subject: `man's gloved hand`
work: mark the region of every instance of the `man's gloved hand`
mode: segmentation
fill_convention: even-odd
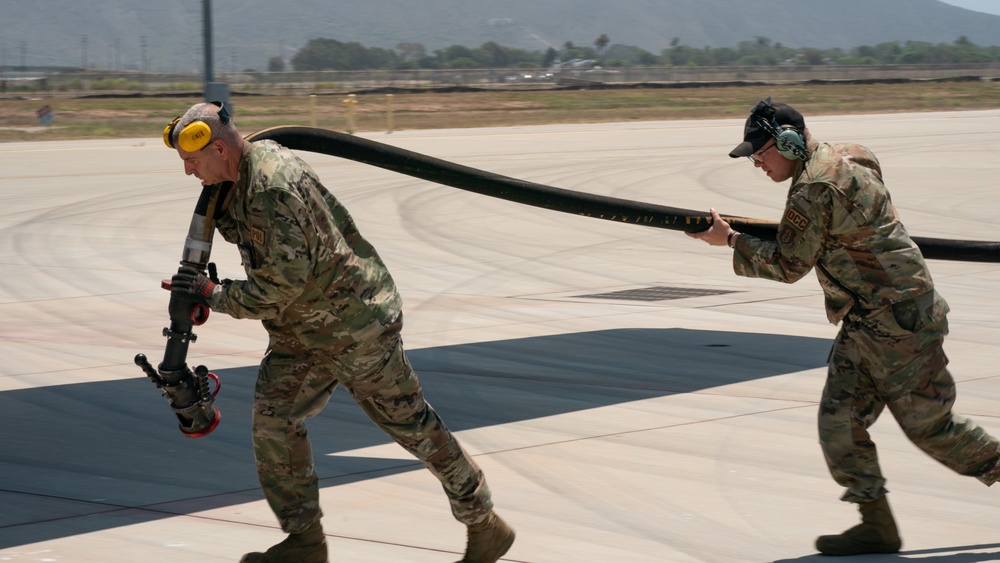
[[[203,305],[208,306],[213,292],[217,286],[210,278],[195,268],[188,266],[181,266],[178,271],[171,279],[171,291],[191,298],[197,303]]]

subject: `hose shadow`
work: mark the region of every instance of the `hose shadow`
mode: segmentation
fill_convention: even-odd
[[[260,499],[249,433],[250,406],[257,366],[215,371],[224,383],[216,403],[222,414],[220,426],[208,437],[188,440],[179,433],[175,417],[146,378],[33,388],[0,393],[0,410],[8,420],[31,421],[17,432],[7,432],[0,456],[0,504],[19,509],[0,511],[0,549],[115,527],[110,514],[129,512],[120,525],[156,520]],[[459,431],[534,419],[781,375],[824,366],[829,346],[828,340],[795,336],[675,329],[620,329],[409,350],[407,355],[420,376],[426,396],[452,430]],[[318,471],[325,488],[423,468],[416,460],[335,454],[390,443],[343,390],[336,392],[324,412],[308,422]]]

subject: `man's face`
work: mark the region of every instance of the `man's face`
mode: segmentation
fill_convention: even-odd
[[[225,146],[220,140],[216,139],[204,148],[195,152],[188,152],[178,147],[177,151],[184,164],[184,170],[187,175],[193,175],[201,181],[203,185],[210,185],[219,183],[226,180],[227,164],[224,154]]]
[[[791,178],[794,174],[796,167],[796,161],[788,159],[781,155],[777,150],[775,140],[771,138],[762,148],[752,155],[755,167],[762,169],[773,182],[783,182]]]

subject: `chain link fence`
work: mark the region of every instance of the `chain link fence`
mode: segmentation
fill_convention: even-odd
[[[282,95],[353,92],[384,89],[412,90],[454,88],[509,89],[541,89],[561,87],[582,87],[640,85],[672,87],[704,83],[715,84],[738,83],[798,83],[814,81],[887,81],[965,79],[1000,80],[1000,63],[982,64],[918,65],[791,65],[740,67],[641,67],[544,70],[524,69],[441,69],[285,72],[250,72],[219,74],[215,80],[227,83],[234,94]],[[201,91],[203,78],[201,74],[83,71],[68,69],[17,68],[0,68],[0,95],[32,92],[53,97],[105,93],[163,95]]]

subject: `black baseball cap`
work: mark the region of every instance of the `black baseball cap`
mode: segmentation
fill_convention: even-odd
[[[776,138],[782,126],[790,126],[803,133],[805,127],[804,117],[796,110],[786,104],[773,102],[769,97],[761,100],[753,109],[745,124],[743,140],[735,149],[729,153],[730,157],[735,158],[751,156],[765,145],[771,138]]]

